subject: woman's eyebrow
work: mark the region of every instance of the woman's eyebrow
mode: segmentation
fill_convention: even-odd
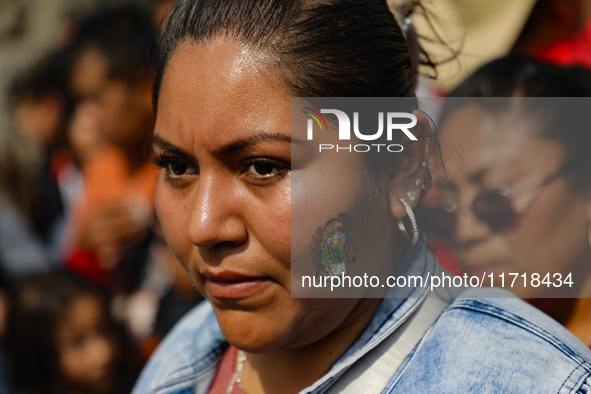
[[[163,150],[176,156],[183,157],[189,159],[193,158],[191,154],[176,146],[156,135],[152,136],[152,145],[157,147]]]
[[[306,142],[301,140],[291,138],[290,136],[278,133],[270,133],[262,132],[257,134],[236,140],[227,145],[220,147],[215,153],[218,155],[225,155],[234,153],[237,151],[256,144],[265,142],[274,141],[306,145]],[[186,151],[172,144],[161,137],[154,135],[152,138],[152,144],[156,147],[177,156],[188,158],[192,158],[192,155]]]
[[[220,148],[217,153],[221,155],[232,153],[250,146],[265,142],[277,141],[278,142],[303,144],[306,142],[296,139],[292,139],[291,136],[279,133],[273,133],[261,132],[256,134],[243,138],[234,141],[227,145]]]

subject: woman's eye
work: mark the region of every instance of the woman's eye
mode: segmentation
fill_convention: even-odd
[[[261,163],[254,163],[249,166],[248,171],[253,174],[260,176],[269,176],[277,172],[279,168],[271,163],[259,162]]]
[[[244,161],[242,165],[243,170],[242,170],[245,175],[247,180],[251,183],[258,186],[281,179],[289,172],[290,168],[289,164],[275,159],[267,158],[261,157],[263,158],[250,158]]]
[[[175,185],[177,184],[186,178],[197,173],[197,169],[184,161],[172,160],[165,166],[166,170],[167,179],[171,182],[176,182]]]
[[[178,162],[172,162],[168,164],[168,169],[170,173],[171,174],[177,176],[181,176],[186,174],[188,169],[188,165],[186,163]]]
[[[154,157],[154,162],[157,167],[165,170],[165,180],[176,186],[187,177],[198,173],[197,167],[190,164],[183,160],[165,155],[158,155]]]

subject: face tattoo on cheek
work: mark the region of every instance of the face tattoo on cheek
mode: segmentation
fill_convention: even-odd
[[[321,271],[331,276],[347,275],[347,270],[346,266],[355,262],[357,250],[351,239],[350,234],[352,219],[348,213],[338,214],[338,218],[331,219],[322,227],[318,227],[317,232],[313,237],[312,248],[312,259],[316,268],[316,276],[319,276]]]

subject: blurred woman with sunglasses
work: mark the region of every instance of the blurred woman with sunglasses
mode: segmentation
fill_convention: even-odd
[[[591,155],[588,150],[591,145],[591,110],[591,92],[591,71],[577,67],[563,68],[512,55],[492,62],[477,71],[451,93],[441,116],[441,141],[449,147],[444,149],[445,163],[450,179],[442,187],[444,208],[454,213],[456,222],[455,243],[458,260],[469,275],[493,277],[497,285],[510,289],[562,323],[589,346],[591,342],[591,211]],[[554,280],[562,277],[562,285]]]

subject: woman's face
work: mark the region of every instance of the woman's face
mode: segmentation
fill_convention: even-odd
[[[505,272],[505,287],[525,297],[541,290],[532,288],[529,281],[526,289],[516,289],[518,283],[521,288],[523,280],[518,280],[512,290],[508,285],[513,277],[508,275],[512,273],[540,273],[542,278],[547,274],[573,272],[573,279],[583,277],[581,272],[588,264],[589,203],[586,194],[572,191],[563,175],[555,176],[562,168],[568,158],[558,143],[530,135],[532,130],[539,126],[530,120],[521,118],[512,113],[506,113],[494,118],[476,105],[461,108],[449,117],[441,131],[441,139],[444,145],[451,147],[443,158],[449,175],[449,184],[445,193],[457,203],[457,226],[455,234],[458,248],[457,255],[459,262],[469,274],[478,276],[494,274],[499,286],[498,274]],[[497,189],[508,185],[515,217],[514,224],[506,229],[495,231],[486,223],[475,215],[472,206],[474,199],[483,192]]]
[[[351,237],[358,238],[357,261],[375,257],[376,241],[392,245],[389,222],[382,214],[368,217],[362,203],[367,194],[368,179],[362,160],[354,155],[318,155],[302,141],[292,141],[291,126],[290,95],[277,88],[269,71],[241,46],[222,40],[214,40],[206,45],[182,43],[170,59],[161,85],[154,136],[154,147],[157,164],[162,167],[156,193],[156,210],[169,246],[189,273],[195,286],[212,304],[224,335],[233,344],[248,351],[263,352],[307,345],[371,316],[379,299],[291,299],[291,274],[292,250],[294,259],[311,262],[311,242],[317,229],[343,212],[351,216],[353,225],[374,220],[381,232],[366,228],[353,230]],[[293,232],[290,226],[292,206],[306,206],[308,214]],[[379,253],[391,253],[390,246],[384,246]],[[296,173],[299,187],[291,184]],[[365,246],[365,236],[374,238]],[[385,201],[375,203],[386,209]],[[292,161],[292,157],[299,158],[297,166]]]

